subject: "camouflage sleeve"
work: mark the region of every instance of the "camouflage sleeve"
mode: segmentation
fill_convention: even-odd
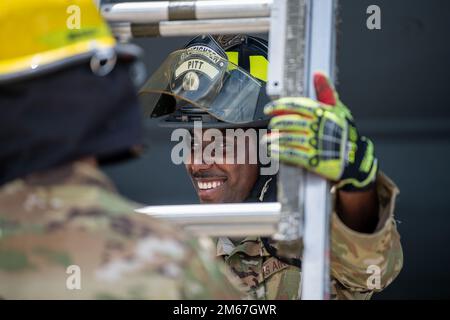
[[[377,178],[377,191],[380,205],[379,222],[377,229],[373,234],[364,234],[353,231],[342,222],[336,213],[333,213],[331,225],[332,234],[331,245],[331,272],[333,277],[347,290],[354,292],[375,292],[380,291],[390,284],[400,272],[403,264],[403,254],[399,236],[394,218],[394,209],[396,197],[399,191],[393,182],[380,172]]]
[[[133,206],[119,196],[95,187],[33,188],[17,183],[0,191],[0,298],[11,299],[237,299],[241,297],[241,292],[235,289],[213,253],[203,249],[198,241],[190,237],[173,226],[147,216],[133,213]]]
[[[191,255],[187,266],[185,275],[182,280],[183,282],[183,299],[234,299],[247,298],[241,287],[240,282],[223,263],[214,256],[214,246],[211,239],[202,238],[198,240],[191,239],[188,244],[194,249]]]
[[[10,236],[0,242],[0,298],[13,299],[173,299],[240,299],[242,294],[233,285],[227,277],[227,273],[208,251],[203,251],[196,241],[181,233],[175,236],[173,228],[148,219],[121,216],[114,219],[111,223],[112,229],[95,226],[91,220],[84,222],[74,220],[64,225],[52,227],[44,233],[29,233],[17,236]],[[94,232],[85,228],[95,228]]]
[[[134,215],[133,224],[137,222],[136,234],[145,234],[146,225],[151,232],[143,237],[139,237],[131,242],[131,252],[117,255],[113,258],[106,264],[102,264],[96,271],[96,280],[102,282],[111,279],[111,270],[122,271],[122,280],[117,282],[116,286],[107,290],[114,294],[118,293],[120,298],[155,299],[184,299],[191,300],[210,299],[214,300],[237,299],[242,297],[241,291],[237,290],[237,283],[221,262],[216,260],[207,239],[197,239],[186,234],[181,230],[173,226],[143,215],[139,216]],[[118,290],[118,286],[124,286],[124,290]],[[119,279],[119,277],[112,277],[112,280]],[[133,267],[129,268],[130,262]],[[130,292],[135,296],[130,296]]]

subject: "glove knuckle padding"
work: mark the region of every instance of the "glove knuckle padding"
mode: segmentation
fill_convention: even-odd
[[[311,120],[305,118],[298,115],[293,114],[291,115],[285,115],[277,116],[272,119],[269,124],[269,128],[273,129],[277,129],[281,131],[292,130],[301,130],[299,131],[307,130],[310,125],[311,121]]]
[[[291,97],[279,99],[266,107],[266,113],[274,115],[268,127],[279,131],[277,138],[279,146],[273,147],[273,152],[277,152],[282,161],[299,165],[328,179],[339,182],[337,186],[346,190],[363,189],[369,187],[376,177],[377,165],[373,144],[369,139],[360,136],[353,122],[353,117],[350,111],[340,100],[336,92],[336,106],[323,104],[311,99],[302,97]],[[275,141],[272,136],[269,142]]]

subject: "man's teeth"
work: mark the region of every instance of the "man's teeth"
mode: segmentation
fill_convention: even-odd
[[[218,187],[223,184],[223,181],[219,181],[203,182],[199,182],[198,180],[198,188],[201,190],[213,189]]]

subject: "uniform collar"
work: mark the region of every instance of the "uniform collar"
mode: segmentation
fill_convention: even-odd
[[[248,237],[241,241],[236,245],[228,238],[224,237],[220,237],[217,242],[217,247],[216,256],[231,256],[238,253],[243,253],[249,256],[260,256],[264,254],[262,244],[259,237]]]
[[[217,240],[217,245],[216,256],[230,256],[239,253],[244,253],[249,256],[264,256],[269,255],[262,244],[260,237],[254,236],[247,237],[242,240],[236,245],[227,237],[222,237]],[[259,177],[248,198],[243,202],[267,202],[276,201],[276,176],[259,176]]]
[[[250,194],[244,202],[272,202],[276,201],[276,176],[259,176],[253,188],[250,193]]]

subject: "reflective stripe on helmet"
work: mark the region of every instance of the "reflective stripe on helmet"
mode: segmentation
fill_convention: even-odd
[[[251,56],[249,57],[250,61],[250,74],[254,77],[265,82],[267,82],[268,77],[267,72],[268,74],[268,61],[265,57],[260,55],[255,55],[257,56]]]

